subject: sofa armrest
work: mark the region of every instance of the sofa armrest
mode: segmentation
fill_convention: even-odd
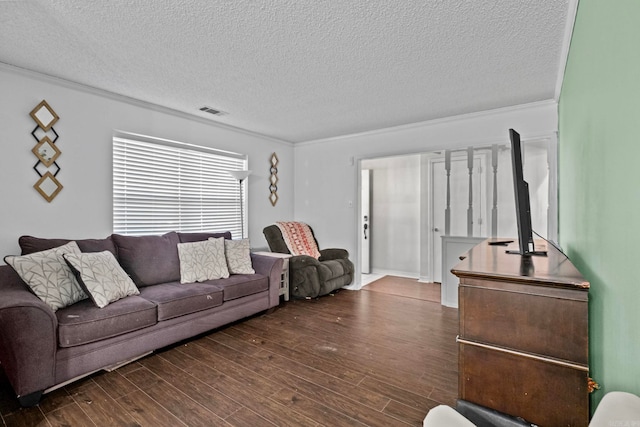
[[[297,255],[291,257],[289,262],[290,264],[290,269],[294,269],[298,270],[310,266],[318,267],[320,264],[319,260],[307,255]]]
[[[55,366],[57,346],[57,319],[53,310],[41,300],[29,291],[16,273],[9,266],[0,266],[0,362],[17,396],[20,397],[41,391],[55,384]]]
[[[339,259],[348,259],[349,255],[348,251],[344,249],[332,248],[324,249],[320,251],[321,255],[318,261],[325,261]]]
[[[269,277],[269,308],[279,305],[279,296],[282,270],[283,268],[283,259],[271,257],[254,253],[251,253],[252,266],[255,272]]]

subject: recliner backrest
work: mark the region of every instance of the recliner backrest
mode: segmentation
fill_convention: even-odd
[[[273,224],[262,229],[264,234],[270,249],[272,253],[273,252],[287,254],[291,253],[288,248],[285,242],[280,229],[277,225]],[[309,228],[318,248],[320,248],[312,228],[309,225]]]

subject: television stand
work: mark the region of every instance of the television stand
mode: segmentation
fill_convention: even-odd
[[[487,239],[471,249],[451,271],[459,280],[459,334],[457,339],[459,356],[459,388],[458,399],[515,417],[520,417],[530,423],[543,426],[587,426],[589,421],[588,304],[589,285],[565,255],[550,244],[546,257],[505,254],[505,249],[516,250],[520,247],[516,241],[506,247],[490,245]]]
[[[519,255],[526,257],[527,256],[541,256],[546,257],[547,255],[547,251],[534,251],[528,252],[524,255],[520,254],[519,250],[508,250],[504,251],[508,254]]]

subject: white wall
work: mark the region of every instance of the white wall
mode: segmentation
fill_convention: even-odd
[[[248,178],[248,206],[249,234],[253,247],[266,247],[262,229],[274,221],[293,218],[294,173],[292,145],[272,139],[222,126],[214,122],[142,103],[0,64],[0,114],[1,132],[0,198],[2,205],[0,212],[0,254],[18,254],[17,240],[20,235],[27,234],[44,237],[81,238],[102,238],[112,233],[112,137],[114,130],[124,131],[211,147],[246,154],[253,174]],[[62,153],[57,162],[61,169],[57,177],[65,189],[49,204],[32,186],[39,177],[33,169],[36,159],[31,150],[37,143],[30,133],[36,125],[28,113],[44,98],[61,119],[53,126],[60,137],[56,144]],[[279,158],[278,204],[273,208],[269,201],[269,159],[274,150]]]
[[[532,227],[533,231],[546,238],[555,238],[547,236],[546,222],[549,205],[547,197],[549,182],[548,175],[546,174],[547,156],[547,145],[543,141],[539,143],[527,144],[523,145],[524,154],[523,175],[529,186],[531,215],[532,219]]]
[[[339,138],[308,142],[296,145],[294,153],[296,167],[294,197],[296,219],[311,224],[322,247],[342,247],[350,251],[352,260],[358,262],[358,179],[358,162],[363,159],[422,152],[446,148],[458,148],[474,145],[489,145],[495,143],[508,143],[508,128],[519,130],[523,140],[534,138],[556,138],[557,128],[557,104],[551,100],[538,103],[434,121]]]

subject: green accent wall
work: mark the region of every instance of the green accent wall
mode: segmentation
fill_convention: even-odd
[[[640,395],[640,0],[580,0],[577,13],[559,104],[559,241],[566,253],[590,283],[590,361],[591,375],[602,387],[592,395],[592,411],[606,391],[626,391]]]

